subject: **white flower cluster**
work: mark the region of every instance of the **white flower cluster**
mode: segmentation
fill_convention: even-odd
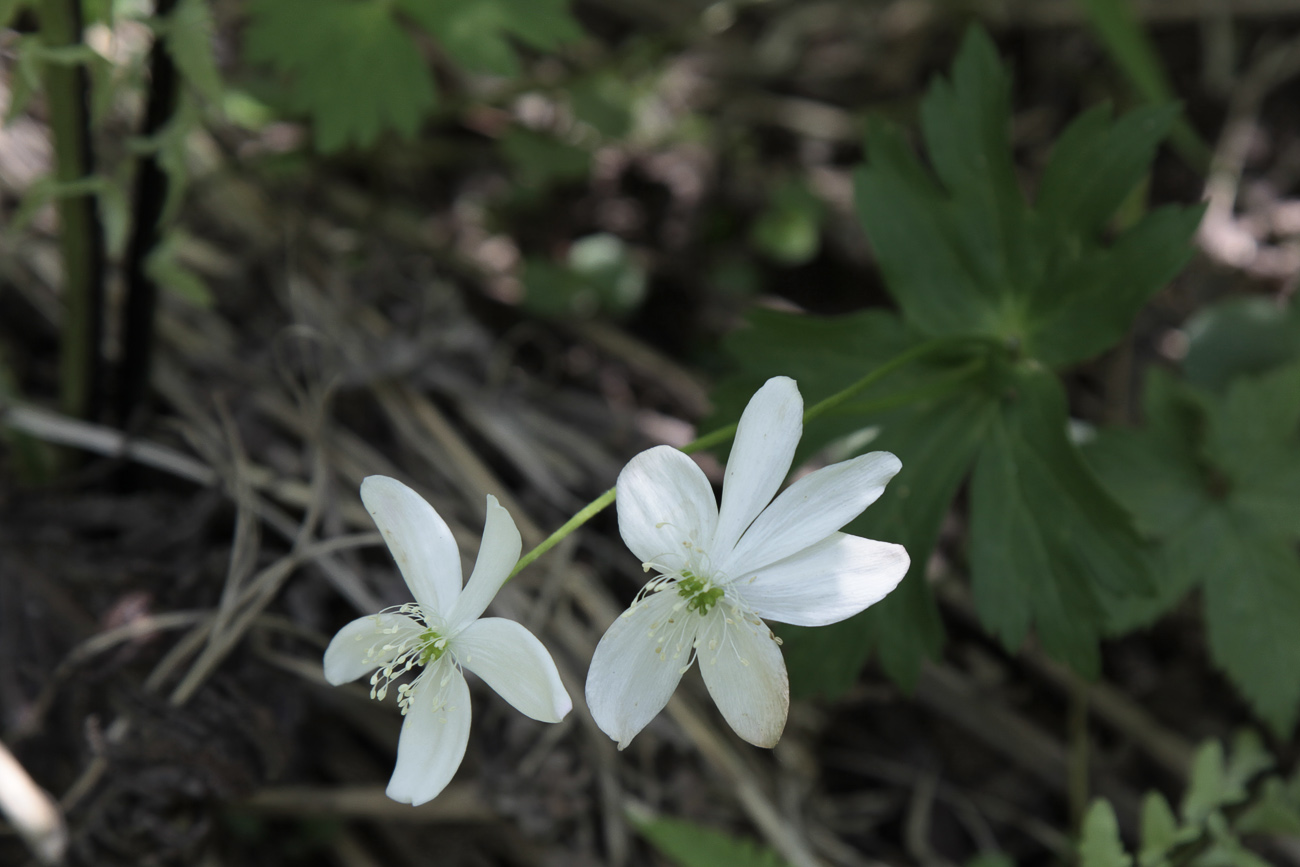
[[[585,697],[597,725],[623,748],[664,708],[683,675],[698,660],[706,686],[726,721],[746,741],[765,748],[777,744],[790,704],[787,673],[777,639],[764,620],[807,626],[829,625],[856,614],[890,593],[909,569],[905,548],[838,532],[879,497],[901,465],[893,454],[877,451],[812,472],[779,493],[802,433],[803,402],[794,381],[781,376],[768,381],[752,398],[741,418],[724,478],[721,508],[702,470],[684,453],[663,445],[634,457],[617,478],[619,533],[647,571],[656,573],[598,644],[589,669]],[[371,697],[383,699],[394,681],[414,671],[413,679],[395,688],[405,719],[388,796],[414,805],[433,799],[452,778],[465,753],[470,724],[469,692],[462,670],[470,669],[520,711],[538,721],[559,722],[573,706],[552,659],[538,639],[515,621],[481,616],[518,561],[522,540],[509,513],[489,495],[486,526],[475,568],[463,590],[459,551],[446,523],[421,496],[393,478],[367,477],[360,492],[416,601],[352,621],[337,634],[324,655],[325,676],[336,685],[370,674]]]

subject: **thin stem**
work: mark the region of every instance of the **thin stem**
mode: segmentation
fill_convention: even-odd
[[[614,502],[616,495],[616,488],[610,488],[582,509],[563,525],[520,559],[511,573],[509,578],[512,578],[542,555],[546,553],[574,530],[584,524],[601,511]]]
[[[66,414],[89,420],[98,415],[102,396],[99,351],[103,297],[104,249],[96,199],[91,192],[73,196],[60,196],[57,205],[59,217],[59,240],[63,270],[64,320],[62,324],[60,374],[62,403]],[[55,179],[61,184],[70,184],[92,174],[87,72],[84,66],[46,62],[43,75],[55,153]],[[83,35],[79,0],[46,0],[37,8],[42,42],[50,48],[78,45]]]
[[[961,341],[951,338],[941,338],[919,344],[887,361],[841,391],[819,402],[804,412],[805,423],[841,405],[855,395],[878,382],[890,373],[937,350],[950,349]],[[617,489],[611,488],[587,505],[563,525],[520,559],[510,576],[512,578],[574,531],[615,501]],[[722,444],[734,437],[739,423],[734,423],[702,436],[682,447],[681,451],[688,454]],[[897,395],[862,408],[863,412],[894,408],[936,393],[934,389],[921,389],[906,395]],[[983,360],[978,359],[957,369],[950,381],[949,387],[965,378]],[[984,344],[984,339],[971,339]],[[900,403],[900,397],[909,399]]]

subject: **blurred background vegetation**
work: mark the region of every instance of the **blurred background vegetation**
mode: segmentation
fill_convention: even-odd
[[[0,662],[0,777],[39,785],[0,829],[0,863],[137,864],[795,865],[1300,864],[1300,791],[1294,735],[1300,704],[1300,311],[1291,300],[1300,270],[1300,2],[1280,0],[185,0],[0,0]],[[475,689],[475,734],[458,780],[433,803],[414,810],[382,796],[399,732],[395,708],[323,683],[319,652],[343,622],[401,600],[405,591],[356,496],[364,475],[391,474],[425,493],[473,559],[487,492],[501,499],[531,547],[612,483],[628,457],[657,442],[680,446],[731,421],[766,376],[793,375],[810,405],[887,366],[889,374],[809,424],[799,459],[811,466],[879,447],[898,453],[905,471],[851,531],[908,545],[914,569],[887,601],[834,628],[781,631],[796,699],[785,738],[768,754],[735,741],[691,678],[665,714],[621,755],[579,706],[563,725],[541,728]],[[639,586],[641,573],[606,512],[509,583],[497,609],[534,629],[553,651],[576,701],[594,642]],[[726,448],[698,459],[718,482]]]

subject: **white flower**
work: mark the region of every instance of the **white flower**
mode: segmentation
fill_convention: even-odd
[[[682,676],[697,658],[706,685],[725,719],[742,738],[760,747],[775,746],[785,725],[789,700],[787,673],[778,643],[762,618],[803,626],[821,626],[844,620],[880,600],[900,582],[910,563],[904,547],[837,532],[878,498],[902,465],[893,454],[878,451],[823,468],[796,481],[773,501],[789,469],[802,431],[803,402],[793,379],[780,377],[769,380],[753,397],[742,416],[725,474],[721,510],[702,470],[682,452],[662,445],[633,457],[617,479],[617,510],[621,536],[646,569],[658,573],[602,638],[594,653],[586,685],[587,702],[599,727],[624,748],[666,704]]]
[[[429,801],[443,790],[461,763],[467,745],[471,714],[469,690],[461,669],[467,667],[525,715],[543,722],[559,722],[573,706],[551,657],[539,640],[519,623],[499,618],[479,618],[516,565],[522,547],[519,533],[509,513],[489,494],[485,529],[474,570],[463,590],[459,550],[447,525],[424,499],[396,479],[371,475],[361,484],[361,498],[381,532],[416,601],[357,619],[340,630],[324,653],[324,676],[335,686],[371,673],[371,698],[383,699],[396,678],[418,669],[415,679],[395,687],[404,718],[395,769],[386,792],[391,799],[416,805]]]

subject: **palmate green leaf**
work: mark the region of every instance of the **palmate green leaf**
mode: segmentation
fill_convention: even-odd
[[[568,12],[568,0],[474,0],[470,2],[448,2],[444,0],[396,0],[399,7],[431,34],[443,49],[459,64],[471,71],[514,77],[519,71],[515,49],[511,44],[511,37],[540,50],[549,51],[581,38],[582,31]]]
[[[661,854],[680,867],[771,867],[786,867],[786,862],[773,851],[751,840],[732,836],[691,822],[676,819],[661,818],[636,823],[639,831]]]
[[[1162,604],[1173,604],[1190,586],[1202,586],[1211,655],[1270,727],[1282,737],[1293,730],[1300,707],[1300,631],[1300,560],[1294,547],[1300,538],[1300,363],[1261,376],[1238,379],[1222,397],[1173,386],[1160,374],[1149,378],[1146,402],[1147,427],[1140,431],[1111,431],[1088,449],[1089,458],[1112,492],[1136,515],[1141,526],[1162,542],[1160,565]],[[1122,610],[1117,614],[1121,627],[1142,619]],[[1160,611],[1141,612],[1149,619]]]
[[[269,64],[283,75],[288,109],[308,115],[314,123],[316,145],[326,153],[351,145],[365,147],[375,142],[383,130],[391,129],[411,138],[436,100],[433,79],[410,34],[402,27],[387,4],[370,0],[251,0],[245,47],[251,61]]]
[[[983,335],[1002,340],[1049,367],[1058,368],[1087,359],[1105,350],[1123,336],[1138,308],[1185,264],[1191,253],[1189,241],[1199,220],[1200,208],[1167,208],[1155,211],[1108,245],[1099,240],[1109,219],[1139,183],[1176,113],[1172,107],[1143,109],[1112,122],[1108,108],[1087,112],[1065,132],[1044,176],[1038,207],[1030,207],[1017,185],[1009,142],[1009,80],[988,37],[973,29],[955,61],[951,81],[940,78],[931,87],[922,107],[923,133],[933,173],[924,168],[898,131],[881,121],[868,122],[867,162],[854,177],[858,215],[871,241],[888,288],[910,323],[928,336]]]
[[[1013,649],[1019,646],[1033,624],[1046,651],[1086,675],[1095,676],[1099,666],[1097,642],[1104,628],[1107,600],[1154,594],[1155,585],[1147,558],[1128,514],[1106,493],[1068,439],[1065,395],[1058,379],[1040,368],[1022,367],[1013,373],[999,413],[984,438],[971,483],[971,571],[975,602],[983,623]]]

